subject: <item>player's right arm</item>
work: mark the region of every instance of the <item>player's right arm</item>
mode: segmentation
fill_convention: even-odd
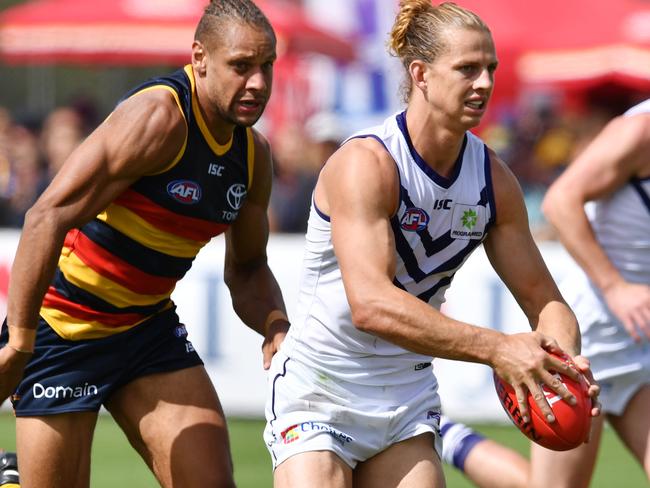
[[[539,382],[553,383],[548,368],[571,374],[562,362],[544,353],[542,341],[549,340],[540,333],[519,334],[509,336],[495,330],[471,325],[451,318],[393,284],[396,268],[396,251],[390,219],[397,209],[399,183],[395,164],[381,144],[373,139],[354,139],[344,145],[327,163],[321,173],[315,192],[315,200],[319,209],[330,216],[334,250],[340,267],[347,298],[351,308],[353,324],[359,329],[378,336],[411,351],[436,357],[482,363],[497,368],[500,374],[509,378],[518,378],[518,383],[529,388],[534,397],[540,397]],[[542,394],[538,404],[545,413],[551,412]],[[558,393],[567,398],[572,395],[564,388],[558,386]],[[532,367],[530,356],[532,350],[539,359]]]
[[[0,402],[8,396],[19,380],[29,355],[17,351],[32,351],[34,346],[34,333],[42,300],[53,276],[65,235],[70,229],[79,227],[93,218],[104,209],[131,184],[141,176],[159,171],[171,163],[182,148],[186,135],[186,125],[180,109],[171,93],[163,89],[147,91],[124,101],[70,156],[52,182],[27,214],[12,269],[8,296],[7,323],[9,327],[9,344],[0,350]]]
[[[650,113],[619,117],[610,122],[579,156],[550,187],[543,202],[543,210],[550,223],[555,227],[564,246],[603,294],[610,309],[618,317],[635,340],[640,340],[639,331],[650,338],[650,289],[647,285],[627,282],[613,264],[597,240],[584,209],[585,202],[606,197],[627,183],[633,177],[644,178],[650,175]]]

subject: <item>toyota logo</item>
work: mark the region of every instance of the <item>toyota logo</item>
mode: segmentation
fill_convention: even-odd
[[[245,197],[247,193],[246,186],[243,184],[234,184],[228,189],[227,196],[227,200],[230,206],[235,210],[239,210],[243,203]]]

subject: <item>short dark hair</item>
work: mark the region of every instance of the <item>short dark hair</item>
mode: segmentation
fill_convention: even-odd
[[[249,0],[211,0],[209,4],[205,7],[204,12],[198,24],[195,32],[194,39],[205,44],[210,37],[219,32],[222,25],[233,20],[255,26],[267,31],[274,41],[276,39],[274,31],[268,19],[265,15],[253,1]]]

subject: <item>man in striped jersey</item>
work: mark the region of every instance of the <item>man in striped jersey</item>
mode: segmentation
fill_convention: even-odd
[[[197,27],[190,64],[170,75],[153,79],[133,90],[72,155],[28,215],[13,266],[6,323],[0,339],[0,401],[11,395],[16,415],[18,454],[23,488],[85,487],[89,486],[91,442],[99,408],[106,406],[163,487],[234,487],[226,422],[217,394],[176,313],[170,295],[198,252],[214,235],[226,234],[225,278],[238,316],[263,336],[263,362],[267,368],[288,327],[280,290],[266,260],[268,225],[266,214],[271,184],[271,159],[267,141],[251,127],[262,114],[270,95],[276,50],[275,34],[267,19],[251,0],[223,0],[209,4]]]

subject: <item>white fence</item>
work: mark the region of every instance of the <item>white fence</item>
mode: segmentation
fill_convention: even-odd
[[[173,295],[181,318],[187,326],[192,342],[206,363],[208,371],[216,386],[227,414],[239,416],[262,416],[266,389],[266,376],[261,364],[261,337],[243,325],[232,310],[229,293],[223,282],[223,259],[224,241],[219,237],[202,250],[190,272],[179,284]],[[528,331],[527,321],[510,294],[497,277],[480,247],[470,258],[469,262],[458,273],[450,290],[443,311],[456,318],[478,325],[495,327],[506,332]],[[502,421],[506,418],[499,404],[493,387],[491,370],[483,365],[435,359],[434,368],[439,380],[444,409],[447,414],[458,419],[476,421]],[[296,301],[303,244],[303,236],[272,235],[268,247],[269,262],[282,288],[289,316],[292,316]],[[4,319],[9,272],[19,235],[12,231],[0,231],[0,314]],[[543,243],[539,246],[554,278],[558,279],[574,264],[558,243]]]

